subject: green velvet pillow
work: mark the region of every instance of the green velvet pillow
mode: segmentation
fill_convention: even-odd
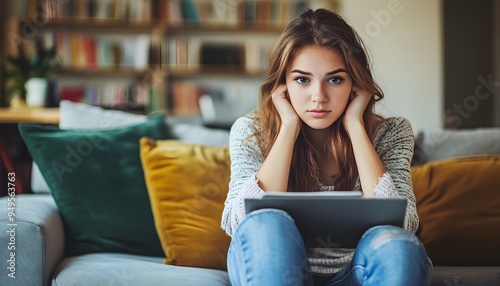
[[[78,255],[97,252],[116,252],[155,256],[163,256],[163,251],[155,228],[140,158],[139,139],[146,136],[157,139],[167,139],[172,138],[165,124],[164,114],[152,114],[145,123],[108,130],[64,130],[54,126],[19,123],[19,129],[31,155],[40,168],[42,174],[51,190],[63,220],[66,234],[66,250],[68,255]]]

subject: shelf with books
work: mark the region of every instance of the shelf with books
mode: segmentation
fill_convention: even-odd
[[[102,100],[91,101],[96,104],[104,104],[108,97],[118,100],[113,106],[124,105],[125,100],[117,99],[136,87],[145,88],[149,97],[149,110],[166,109],[175,114],[175,110],[200,115],[200,108],[176,108],[176,102],[187,102],[183,97],[190,98],[192,107],[197,107],[200,94],[209,94],[216,101],[246,105],[249,110],[255,102],[244,97],[257,98],[259,86],[263,79],[269,51],[286,24],[306,8],[326,7],[336,9],[336,0],[171,0],[71,0],[59,1],[37,0],[25,0],[26,4],[26,19],[32,19],[49,43],[56,47],[58,56],[57,67],[50,78],[56,82],[55,92],[78,90],[75,96],[82,98],[81,94],[92,94],[92,90],[107,92],[112,89],[121,96],[102,95]],[[113,88],[100,88],[101,82],[108,81]],[[226,105],[227,109],[236,108]]]
[[[305,9],[310,8],[327,7],[336,9],[337,1],[333,0],[224,0],[220,0],[216,1],[208,0],[164,0],[159,8],[159,17],[171,27],[180,26],[207,27],[215,27],[219,26],[224,27],[261,27],[270,28],[275,27],[282,28]]]
[[[93,33],[85,33],[75,32],[69,29],[60,29],[52,31],[48,29],[43,33],[53,33],[49,37],[53,40],[57,53],[57,64],[51,76],[56,84],[54,91],[59,100],[67,99],[110,108],[123,109],[128,109],[135,112],[140,111],[145,113],[158,109],[163,109],[161,105],[149,104],[157,100],[150,98],[155,92],[156,86],[164,84],[163,80],[155,82],[155,87],[151,83],[151,78],[162,77],[159,59],[159,45],[154,44],[151,35],[142,33],[122,35],[103,30]],[[95,84],[100,80],[105,80],[106,84]],[[74,82],[77,79],[80,83],[71,83],[68,88],[68,82]]]
[[[256,107],[260,85],[264,79],[270,50],[286,25],[294,18],[307,8],[327,7],[336,10],[336,0],[291,0],[287,1],[271,0],[228,0],[220,1],[198,0],[164,0],[165,9],[160,8],[160,22],[166,23],[164,43],[161,50],[162,69],[167,71],[168,108],[173,115],[185,116],[202,115],[207,108],[200,105],[202,98],[210,97],[202,105],[210,105],[210,113],[224,113],[218,115],[222,120],[231,121]]]
[[[155,18],[156,4],[157,0],[66,0],[62,1],[32,0],[26,0],[26,14],[28,17],[41,16],[45,19],[51,21],[69,20],[73,22],[102,21],[109,21],[113,20],[120,21],[126,21],[132,23],[147,23],[152,22]]]
[[[100,106],[106,108],[123,110],[142,113],[148,112],[150,106],[149,91],[138,83],[130,82],[131,83],[123,82],[93,82],[95,83],[79,84],[62,84],[58,87],[59,99],[62,100],[68,100],[76,102],[84,102],[91,105]]]
[[[50,77],[51,87],[47,95],[52,99],[51,104],[57,104],[59,100],[67,99],[105,107],[146,113],[158,109],[165,109],[165,79],[161,70],[160,51],[161,40],[164,36],[164,24],[159,22],[155,10],[159,0],[68,0],[62,1],[26,0],[26,15],[20,20],[22,25],[31,24],[34,28],[37,37],[42,36],[47,47],[55,47],[57,59]]]
[[[231,123],[234,119],[250,111],[256,107],[259,87],[262,82],[262,78],[234,77],[236,78],[220,77],[199,77],[195,79],[191,78],[180,78],[169,81],[168,90],[168,109],[173,116],[201,116],[205,119],[209,115],[215,117],[215,122],[223,124]]]
[[[193,74],[199,73],[205,75],[210,73],[219,74],[228,74],[249,75],[262,74],[267,64],[267,60],[268,54],[279,34],[277,33],[239,33],[237,29],[231,33],[227,32],[222,34],[207,34],[203,32],[195,32],[180,34],[167,34],[161,52],[162,66],[170,72],[181,74],[185,73],[189,74]]]
[[[226,32],[222,34],[209,34],[195,31],[184,34],[168,34],[162,52],[162,68],[167,71],[168,99],[170,113],[177,116],[204,116],[204,109],[199,104],[201,96],[205,95],[210,96],[213,106],[220,106],[209,108],[220,117],[224,117],[223,122],[218,123],[229,124],[237,117],[242,115],[255,107],[259,86],[264,78],[264,71],[267,64],[267,55],[278,34],[264,33],[255,33],[241,34],[236,30],[231,33]]]
[[[106,31],[101,31],[94,33],[83,33],[59,29],[53,31],[48,37],[52,38],[57,51],[58,65],[63,68],[98,69],[103,69],[107,70],[111,68],[117,69],[121,68],[139,70],[143,70],[156,63],[154,45],[151,34],[129,34],[125,35],[113,33]]]
[[[79,74],[62,76],[52,75],[50,81],[51,83],[58,82],[51,87],[52,92],[48,95],[51,102],[57,102],[61,100],[68,100],[76,102],[83,102],[88,104],[107,108],[124,110],[143,113],[148,113],[154,110],[163,109],[165,105],[164,96],[159,96],[165,94],[163,73],[159,70],[150,70],[143,73],[132,72],[129,74],[116,73],[111,73],[105,76],[92,75],[84,71],[85,77]]]

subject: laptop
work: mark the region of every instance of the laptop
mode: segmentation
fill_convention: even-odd
[[[246,214],[256,210],[268,208],[279,209],[288,213],[294,220],[306,247],[319,248],[355,248],[364,233],[373,226],[384,225],[403,226],[407,202],[406,198],[366,198],[362,196],[362,192],[355,191],[343,192],[305,192],[299,193],[275,192],[267,192],[262,199],[245,199]]]

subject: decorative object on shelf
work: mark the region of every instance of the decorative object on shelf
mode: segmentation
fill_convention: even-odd
[[[26,54],[25,47],[22,42],[18,46],[18,53],[17,57],[11,56],[7,56],[7,63],[2,66],[3,72],[9,82],[9,86],[6,93],[11,97],[11,108],[26,106],[44,106],[47,87],[47,79],[51,71],[55,57],[55,49],[46,49],[43,44],[41,38],[35,40],[35,54],[31,57]]]
[[[37,77],[33,77],[26,81],[25,86],[27,96],[26,97],[26,102],[28,106],[43,107],[45,104],[47,90],[48,82],[47,78]]]
[[[200,57],[201,67],[206,70],[216,70],[218,69],[226,71],[245,71],[245,49],[244,45],[238,43],[226,44],[222,44],[202,43],[201,48]]]

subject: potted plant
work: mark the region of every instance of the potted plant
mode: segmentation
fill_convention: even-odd
[[[10,97],[12,107],[27,105],[44,105],[47,88],[47,79],[51,71],[56,53],[55,48],[45,49],[41,39],[35,39],[35,53],[32,57],[28,57],[22,44],[18,44],[18,53],[17,57],[11,56],[7,56],[6,64],[2,66],[3,72],[7,81],[7,93]]]

